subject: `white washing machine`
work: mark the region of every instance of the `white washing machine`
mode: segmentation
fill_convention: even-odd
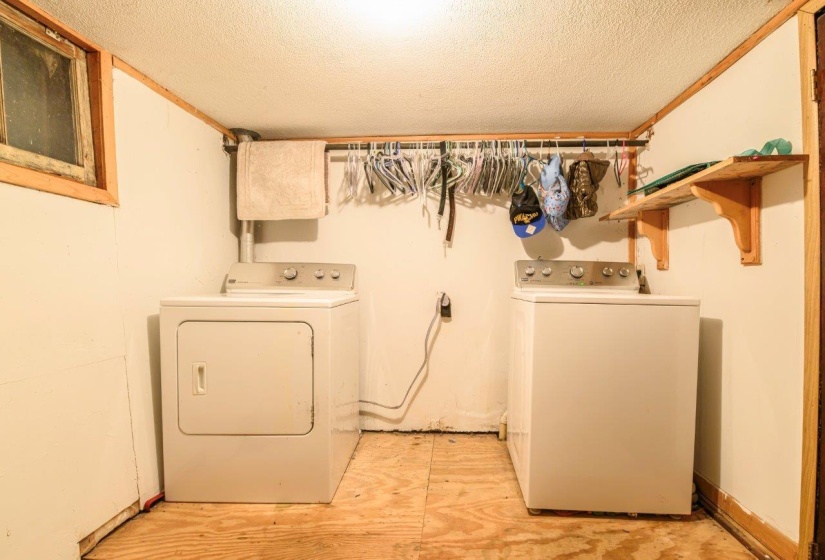
[[[664,514],[687,514],[691,513],[699,333],[699,301],[692,298],[640,294],[635,268],[629,263],[550,261],[517,261],[515,267],[515,289],[513,293],[514,340],[509,387],[508,422],[508,446],[527,509]]]
[[[359,439],[359,302],[354,287],[355,266],[351,265],[279,263],[239,263],[232,265],[227,280],[227,293],[213,296],[168,298],[162,301],[160,315],[165,499],[175,502],[330,503]]]

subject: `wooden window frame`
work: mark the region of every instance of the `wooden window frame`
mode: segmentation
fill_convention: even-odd
[[[0,181],[11,184],[87,201],[118,207],[118,198],[114,127],[113,78],[113,58],[111,54],[65,25],[27,0],[0,0],[0,12],[7,12],[9,6],[70,42],[74,47],[85,51],[91,126],[90,144],[83,148],[84,156],[94,160],[94,180],[96,186],[89,185],[88,175],[71,177],[40,169],[25,167],[0,160]]]

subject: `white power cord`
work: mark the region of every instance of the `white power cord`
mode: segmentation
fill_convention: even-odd
[[[422,363],[406,392],[403,399],[399,404],[394,406],[382,404],[375,401],[361,399],[359,403],[369,404],[390,410],[396,410],[401,408],[406,402],[413,387],[429,361],[429,350],[428,343],[432,329],[440,315],[442,305],[449,305],[449,299],[444,292],[438,292],[435,311],[425,335],[424,344],[424,359]]]

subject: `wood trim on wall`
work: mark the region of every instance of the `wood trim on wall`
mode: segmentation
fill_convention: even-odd
[[[84,36],[78,33],[58,20],[53,16],[28,0],[2,0],[40,23],[48,27],[84,50],[88,52],[102,51],[102,48]]]
[[[628,233],[627,231],[628,239],[628,262],[632,263],[635,267],[637,264],[637,228],[635,220],[628,220]]]
[[[92,125],[94,145],[96,175],[98,187],[102,188],[110,194],[113,201],[118,202],[117,162],[116,157],[112,55],[106,51],[99,51],[90,54],[88,58],[89,64],[90,93],[92,112]]]
[[[133,77],[148,87],[233,140],[235,136],[230,130],[158,84],[82,35],[60,22],[54,17],[28,0],[0,0],[64,37],[88,53],[87,60],[89,79],[89,88],[95,160],[96,188],[61,176],[0,162],[0,181],[82,200],[114,206],[118,206],[118,192],[114,113],[113,68],[116,67]]]
[[[821,311],[820,290],[821,283],[820,270],[821,263],[820,246],[820,163],[818,113],[818,103],[812,99],[811,71],[815,69],[817,64],[815,11],[804,9],[798,14],[800,53],[802,123],[803,131],[803,152],[810,157],[804,168],[804,324],[802,457],[799,541],[802,545],[799,551],[799,560],[808,560],[807,544],[813,541],[815,517],[818,458],[819,387],[820,379],[820,315]],[[809,4],[825,4],[818,0]]]
[[[179,97],[121,59],[115,56],[113,60],[114,67],[129,75],[142,83],[149,88],[181,108],[214,128],[230,139],[236,140],[235,135],[229,129],[218,122]]]
[[[500,140],[549,140],[553,139],[566,140],[586,138],[594,140],[605,139],[609,140],[618,139],[629,139],[630,133],[614,131],[570,131],[566,132],[538,132],[522,133],[514,132],[481,134],[477,133],[420,135],[406,136],[373,136],[351,137],[299,138],[269,138],[264,140],[293,141],[321,140],[331,144],[354,144],[361,143],[416,142],[465,141]],[[547,144],[548,149],[553,144]]]
[[[90,186],[58,176],[12,165],[4,162],[0,162],[0,181],[15,185],[96,203],[113,206],[117,206],[118,202],[109,192],[103,189]]]
[[[823,8],[825,7],[825,0],[809,0],[801,9],[800,7],[800,12],[811,14],[815,14]]]
[[[631,138],[637,138],[645,132],[652,126],[700,91],[736,63],[774,31],[788,21],[808,4],[809,0],[794,0],[784,8],[718,63],[709,71],[646,121],[634,129],[631,133]]]
[[[745,544],[759,552],[761,547],[780,560],[796,560],[798,552],[797,543],[741,505],[736,499],[720,489],[701,474],[695,473],[694,478],[702,505],[708,510],[711,515],[727,528],[737,537],[745,540]]]
[[[0,163],[0,181],[11,184],[87,201],[114,206],[118,206],[117,176],[115,150],[111,55],[28,0],[2,0],[7,4],[46,28],[56,32],[71,42],[76,50],[83,49],[84,80],[88,72],[88,98],[81,97],[81,111],[85,111],[85,103],[89,102],[92,137],[84,151],[88,158],[94,153],[94,186],[62,175],[4,162]],[[89,161],[86,183],[91,183],[91,166]]]
[[[632,147],[628,149],[629,156],[628,161],[628,182],[626,191],[632,191],[637,188],[638,178],[638,152],[637,148]],[[637,225],[635,220],[628,220],[628,261],[635,265],[637,264]]]
[[[135,501],[134,503],[118,513],[100,527],[84,538],[78,543],[79,551],[79,556],[82,557],[93,549],[105,537],[125,522],[134,517],[140,513],[140,505],[139,501]]]

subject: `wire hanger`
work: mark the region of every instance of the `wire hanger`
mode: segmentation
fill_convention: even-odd
[[[582,138],[582,152],[578,157],[577,155],[576,161],[591,161],[595,159],[595,157],[592,152],[588,151],[586,142],[586,138]]]
[[[626,144],[626,140],[622,140],[622,151],[621,160],[619,160],[618,150],[614,149],[614,173],[617,183],[620,188],[622,187],[622,175],[628,166],[629,160]]]

